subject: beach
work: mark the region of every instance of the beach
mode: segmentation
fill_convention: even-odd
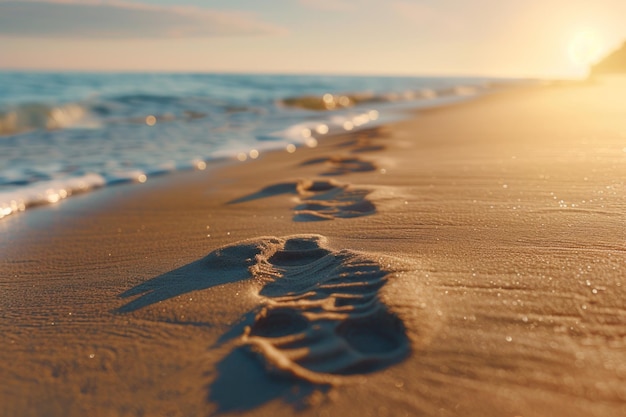
[[[417,112],[401,122],[321,138],[315,147],[264,152],[255,160],[222,163],[207,169],[151,179],[140,185],[120,185],[0,220],[0,333],[4,342],[0,354],[0,416],[197,416],[201,415],[404,416],[626,416],[626,227],[626,117],[622,103],[626,79],[615,77],[589,82],[498,91],[472,101]]]

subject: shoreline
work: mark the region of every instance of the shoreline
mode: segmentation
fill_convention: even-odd
[[[297,146],[307,146],[328,135],[334,135],[393,123],[416,111],[443,107],[477,99],[503,91],[534,87],[539,81],[510,80],[501,84],[485,79],[483,85],[469,77],[467,86],[463,84],[408,90],[403,93],[383,93],[371,95],[357,92],[345,95],[327,93],[323,97],[331,101],[327,104],[320,96],[306,95],[283,98],[279,100],[278,108],[290,108],[304,110],[333,110],[328,112],[319,111],[304,118],[295,113],[275,126],[272,132],[258,133],[256,141],[245,140],[238,146],[222,149],[217,142],[205,148],[197,148],[195,154],[187,154],[186,158],[158,155],[147,159],[144,164],[117,166],[109,160],[110,170],[97,164],[80,169],[82,156],[78,155],[76,163],[60,158],[58,164],[66,165],[67,173],[49,172],[46,160],[38,161],[31,153],[22,157],[31,158],[34,169],[40,169],[43,176],[52,175],[46,179],[34,180],[20,177],[19,171],[25,169],[18,164],[10,164],[15,172],[7,174],[0,178],[8,184],[0,194],[0,220],[34,207],[57,203],[78,194],[97,191],[106,187],[129,183],[140,184],[155,177],[186,171],[206,169],[207,164],[213,164],[223,159],[256,159],[259,154],[284,148],[292,151]],[[73,135],[71,127],[101,126],[88,134],[97,137],[112,126],[105,120],[98,120],[88,103],[79,101],[56,105],[42,104],[42,108],[18,104],[15,110],[5,114],[6,122],[11,124],[13,119],[48,118],[51,125],[58,124],[57,136]],[[121,115],[119,122],[150,126],[174,121],[178,118],[167,114],[124,119]],[[9,146],[7,150],[9,161],[20,158]],[[56,113],[62,114],[73,120],[59,121],[54,118]],[[203,118],[206,114],[199,112],[180,117]],[[138,156],[132,153],[128,156],[122,155],[112,156],[114,160]],[[134,132],[141,141],[145,131],[138,130]],[[124,143],[110,146],[123,148]],[[0,131],[3,122],[0,113]],[[443,78],[439,82],[451,82]],[[346,106],[345,101],[355,104]],[[25,132],[31,129],[24,125]],[[168,143],[159,143],[166,148]]]
[[[136,187],[132,197],[124,196],[124,185],[65,201],[59,210],[49,206],[0,221],[3,305],[0,331],[8,337],[8,347],[0,353],[0,374],[7,375],[0,387],[0,414],[107,415],[175,414],[198,415],[241,413],[252,415],[456,415],[475,416],[532,415],[605,416],[626,412],[625,369],[621,363],[626,317],[620,303],[626,294],[623,218],[625,161],[623,130],[614,83],[505,92],[439,109],[420,111],[412,118],[386,126],[322,139],[316,148],[262,154],[258,160],[169,176]],[[276,324],[268,319],[279,313],[285,337],[303,333],[307,351],[296,354],[275,340]],[[341,353],[332,363],[322,357],[322,348],[309,341],[318,325],[328,330],[321,340]],[[335,275],[354,278],[353,291],[334,285]],[[366,331],[353,311],[362,311],[374,332]],[[343,301],[333,307],[312,302],[325,297]],[[311,281],[310,295],[297,285]],[[356,299],[372,309],[349,303]]]
[[[377,78],[349,79],[325,78],[317,85],[305,77],[214,76],[148,75],[137,78],[130,74],[114,76],[97,75],[73,76],[69,74],[18,76],[6,75],[6,82],[17,86],[8,93],[0,112],[0,137],[4,132],[6,140],[0,141],[0,150],[8,159],[0,174],[0,219],[37,205],[55,203],[77,193],[126,182],[142,183],[153,176],[184,170],[201,169],[215,159],[235,157],[242,160],[248,155],[252,159],[267,150],[309,144],[311,135],[349,131],[359,127],[395,121],[395,114],[406,108],[437,106],[508,86],[515,87],[533,81],[512,79],[498,83],[489,78]],[[135,86],[149,94],[100,96],[95,89],[92,98],[83,97],[75,92],[63,100],[53,99],[56,84],[60,89],[64,83],[80,85],[84,93],[97,83],[103,91]],[[29,98],[20,88],[21,83],[42,86],[41,92]],[[222,99],[211,97],[210,90],[220,95],[224,83],[231,86]],[[172,82],[181,84],[178,92],[160,87]],[[243,98],[253,91],[258,95],[250,103]],[[55,154],[54,160],[47,160],[48,152]],[[122,138],[133,137],[132,145]],[[177,138],[173,143],[168,136]]]

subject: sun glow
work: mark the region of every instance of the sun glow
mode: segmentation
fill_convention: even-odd
[[[586,68],[591,64],[597,61],[606,51],[606,45],[604,39],[596,33],[592,31],[583,31],[576,34],[572,39],[569,44],[568,50],[569,58],[573,65],[580,68]]]

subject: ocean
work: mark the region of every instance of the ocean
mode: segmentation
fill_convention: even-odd
[[[531,80],[466,77],[404,77],[224,74],[56,73],[0,72],[0,218],[43,204],[54,204],[73,195],[121,183],[144,183],[152,177],[178,171],[210,168],[212,162],[228,158],[241,162],[257,158],[269,150],[282,149],[294,153],[299,147],[316,145],[318,139],[329,134],[368,128],[404,117],[412,109],[433,107],[470,99],[508,87],[535,82]]]

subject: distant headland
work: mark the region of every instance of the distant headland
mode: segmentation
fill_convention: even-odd
[[[621,47],[612,52],[590,68],[590,74],[592,75],[611,74],[626,73],[626,42],[624,42]]]

